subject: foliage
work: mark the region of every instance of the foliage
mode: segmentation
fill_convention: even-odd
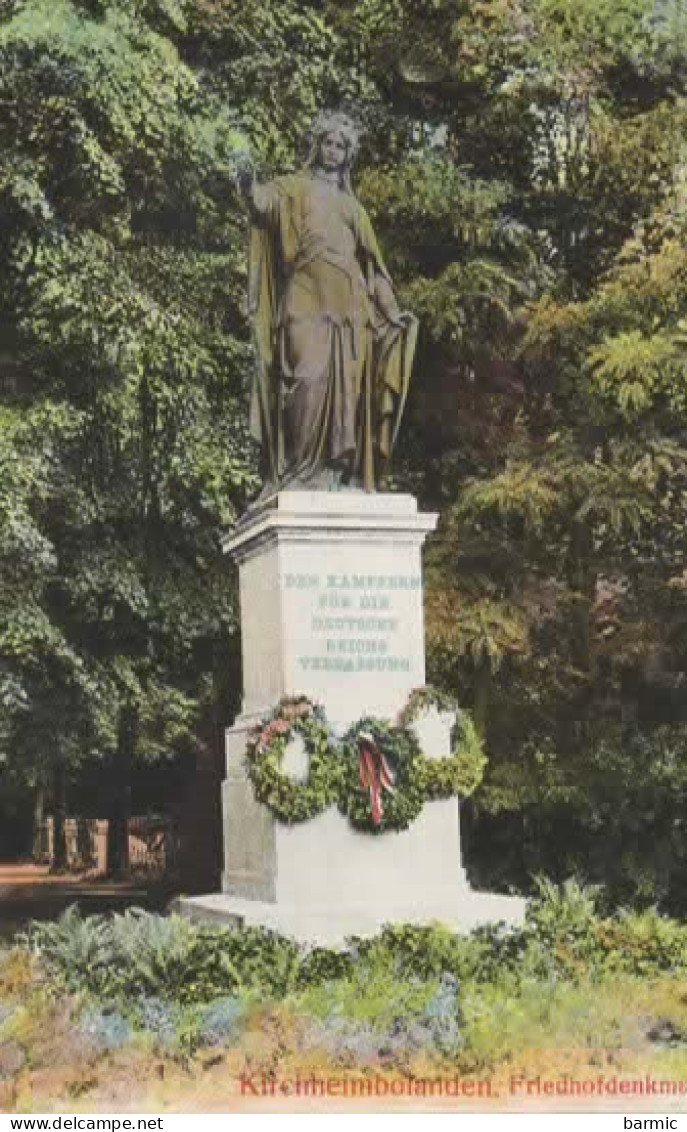
[[[99,948],[83,948],[84,928],[74,910],[56,924],[34,924],[27,941],[38,954],[50,985],[88,996],[79,1026],[102,1048],[117,1048],[130,1040],[131,1030],[148,1035],[157,1050],[176,1056],[202,1048],[235,1043],[255,1021],[257,1006],[274,999],[307,1022],[299,1042],[326,1050],[341,1064],[402,1064],[412,1053],[451,1058],[484,1046],[483,1026],[489,1024],[498,1056],[496,1009],[508,1012],[507,1032],[530,1007],[541,1010],[545,994],[570,999],[571,988],[582,987],[586,996],[622,980],[684,979],[687,971],[687,927],[654,911],[598,913],[600,893],[570,880],[560,887],[542,879],[521,927],[492,924],[461,936],[443,925],[394,924],[371,938],[349,940],[345,947],[309,950],[273,933],[249,928],[227,929],[187,924],[182,928],[175,917],[98,917],[89,929]],[[122,937],[129,931],[149,957],[136,964]]]
[[[19,937],[34,950],[48,955],[51,964],[62,980],[66,989],[77,990],[90,980],[97,984],[101,971],[106,970],[110,956],[108,944],[106,923],[101,916],[82,918],[77,905],[72,905],[57,921],[31,924],[27,937]]]
[[[440,799],[455,796],[464,799],[472,795],[482,780],[487,761],[485,755],[482,741],[474,723],[467,712],[459,711],[452,733],[452,755],[441,758],[424,758],[424,781],[425,795],[428,800]]]
[[[297,1009],[305,1013],[307,1020],[303,1039],[306,1046],[324,1052],[333,1063],[346,1067],[376,1066],[401,1067],[413,1056],[422,1055],[440,1059],[454,1056],[462,1041],[457,982],[448,974],[436,984],[423,985],[414,980],[399,982],[377,972],[374,978],[357,983],[353,980],[343,988],[338,986],[330,987],[331,998],[326,1013],[320,1014],[318,1001],[313,994],[299,998]]]
[[[389,925],[372,938],[348,940],[344,947],[308,949],[263,930],[186,925],[197,949],[184,974],[178,969],[179,925],[148,924],[139,928],[170,961],[159,960],[157,985],[141,993],[137,972],[128,973],[113,942],[126,929],[122,917],[98,918],[109,960],[124,970],[116,986],[90,974],[99,964],[77,968],[69,985],[79,998],[61,999],[69,959],[68,936],[80,937],[73,912],[58,925],[36,925],[28,937],[40,955],[28,994],[5,1023],[2,1036],[22,1048],[38,1044],[37,1029],[46,1030],[46,1002],[54,1020],[68,1016],[93,1057],[134,1045],[159,1057],[188,1060],[199,1050],[230,1048],[252,1065],[259,1059],[302,1057],[311,1068],[313,1055],[341,1068],[374,1068],[407,1074],[420,1064],[462,1073],[491,1072],[504,1064],[511,1075],[521,1056],[533,1057],[540,1042],[549,1059],[559,1049],[649,1050],[649,1046],[675,1047],[683,1044],[687,1021],[680,989],[687,978],[687,928],[655,912],[597,911],[604,894],[570,879],[561,887],[541,878],[522,927],[492,924],[460,935],[443,925]],[[227,955],[234,965],[234,979],[218,978],[218,957]]]
[[[422,1032],[422,1007],[400,1027],[374,1027],[368,1020],[336,1015],[326,1019],[301,1013],[297,1002],[257,1010],[227,1051],[188,1057],[194,1046],[171,1054],[181,1065],[169,1064],[170,1053],[150,1047],[149,1039],[136,1037],[130,1048],[99,1056],[63,1024],[61,1016],[40,1014],[40,1030],[34,1019],[32,1032],[5,1050],[5,1069],[16,1074],[5,1085],[10,1110],[48,1108],[57,1091],[95,1109],[118,1086],[138,1109],[157,1101],[158,1107],[178,1101],[180,1084],[188,1098],[202,1089],[206,1101],[219,1104],[226,1089],[224,1062],[246,1066],[245,1073],[261,1072],[263,1066],[277,1066],[283,1077],[317,1075],[340,1068],[379,1076],[391,1092],[399,1079],[412,1080],[420,1095],[436,1095],[432,1088],[438,1076],[491,1078],[492,1088],[525,1092],[526,1081],[553,1069],[561,1082],[581,1072],[590,1080],[598,1081],[600,1058],[609,1063],[613,1074],[600,1074],[618,1082],[650,1076],[653,1080],[678,1081],[684,1065],[687,1018],[684,1001],[685,979],[672,977],[647,982],[620,977],[602,984],[526,983],[517,996],[502,986],[460,989],[459,1044],[448,1056]],[[31,1073],[21,1071],[23,1045]],[[427,1000],[430,1017],[433,1013],[432,996]]]
[[[474,934],[470,937],[458,935],[445,925],[402,924],[386,926],[375,938],[353,941],[363,963],[387,965],[400,980],[415,977],[425,982],[436,982],[449,973],[460,982],[475,977],[479,969],[476,962],[483,949],[480,936]]]
[[[303,955],[299,964],[297,974],[297,986],[300,988],[323,985],[339,980],[345,980],[352,975],[355,959],[354,953],[344,951],[336,951],[332,949],[323,947],[314,947]]]
[[[168,37],[180,29],[177,19],[157,21],[153,6],[141,3],[100,5],[24,0],[5,13],[0,26],[0,88],[4,105],[0,189],[6,221],[1,238],[3,368],[0,385],[2,423],[0,572],[3,579],[0,739],[8,775],[51,787],[53,774],[95,758],[106,758],[113,807],[126,796],[132,760],[166,758],[192,748],[208,693],[208,656],[226,656],[235,621],[232,596],[220,582],[218,532],[253,483],[252,456],[238,406],[242,383],[242,329],[225,326],[226,282],[241,275],[240,237],[227,215],[225,199],[233,152],[243,144],[222,108],[206,95]]]
[[[172,1054],[178,1050],[180,1043],[180,1028],[183,1016],[183,1012],[177,1003],[163,1000],[156,997],[142,996],[136,1003],[134,1009],[134,1016],[137,1027],[151,1036],[155,1049],[161,1052]]]
[[[246,1010],[246,1004],[235,996],[226,996],[213,1001],[203,1008],[197,1024],[197,1039],[199,1044],[210,1048],[229,1044],[234,1041],[240,1029],[240,1025]]]
[[[14,1013],[14,1009],[10,1006],[6,1004],[0,1004],[0,1031],[4,1028],[5,1024],[13,1018]]]
[[[656,872],[645,853],[620,852],[620,869],[595,865],[601,836],[600,813],[614,813],[607,831],[606,861],[615,861],[611,841],[620,842],[618,824],[638,821],[634,783],[656,775],[675,741],[683,710],[684,613],[679,595],[681,566],[672,549],[680,538],[684,456],[681,433],[682,383],[679,329],[684,313],[683,260],[680,192],[674,193],[628,238],[611,270],[586,302],[538,304],[523,345],[527,359],[554,358],[559,374],[560,414],[535,435],[519,429],[504,470],[469,485],[455,511],[463,542],[474,537],[484,555],[490,546],[492,587],[509,558],[509,591],[518,578],[520,617],[529,627],[529,649],[491,686],[492,730],[490,773],[494,792],[483,797],[487,807],[517,795],[540,807],[539,829],[548,828],[547,808],[566,806],[575,830],[575,859],[568,853],[564,868],[578,867],[597,880],[614,883],[616,895],[645,899],[684,899],[673,870]],[[660,824],[651,808],[654,837],[671,840],[669,861],[682,855],[668,796]],[[520,768],[508,750],[507,764],[494,750],[506,737],[503,725],[522,734]],[[610,761],[625,768],[613,785],[598,771]],[[674,802],[679,798],[680,771],[674,760]],[[496,722],[492,708],[499,699],[507,716]],[[507,679],[517,695],[501,693]]]
[[[459,1002],[460,987],[456,979],[450,974],[444,974],[441,979],[438,988],[425,1005],[421,1019],[421,1024],[427,1035],[425,1040],[421,1041],[420,1048],[433,1047],[441,1054],[450,1057],[464,1041],[461,1031],[461,1014]]]
[[[99,915],[82,917],[77,906],[72,906],[55,922],[33,923],[25,942],[48,963],[61,985],[72,991],[85,990],[105,1001],[116,1000],[124,1004],[142,1000],[177,1001],[181,1004],[206,1003],[235,990],[258,987],[267,994],[283,994],[293,981],[298,951],[294,944],[268,931],[247,928],[237,931],[197,927],[179,915],[164,917],[134,909],[109,917]]]
[[[547,982],[588,980],[601,982],[619,975],[635,977],[657,977],[666,973],[679,974],[687,961],[687,934],[682,923],[660,916],[654,909],[640,914],[624,911],[603,918],[595,911],[599,893],[572,880],[559,887],[542,878],[538,883],[538,896],[529,901],[524,926],[515,930],[496,924],[475,929],[469,937],[457,935],[444,926],[403,925],[385,928],[377,938],[357,942],[363,962],[387,962],[399,978],[439,979],[443,974],[451,974],[461,985],[503,983],[516,993],[522,983],[532,979]]]
[[[29,954],[24,950],[14,947],[0,953],[0,1000],[6,1000],[21,999],[32,983],[34,975]]]
[[[79,1023],[79,1029],[86,1036],[101,1050],[110,1051],[122,1048],[130,1042],[132,1035],[131,1023],[121,1014],[114,1011],[110,1012],[105,1012],[97,1008],[90,1008],[84,1012]]]

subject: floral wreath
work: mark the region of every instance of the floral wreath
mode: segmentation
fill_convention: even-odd
[[[339,761],[333,747],[330,731],[322,708],[303,696],[283,698],[272,713],[251,733],[246,750],[246,766],[257,800],[268,806],[275,816],[283,822],[296,823],[310,819],[323,811],[337,800],[341,774]],[[283,755],[293,735],[301,735],[309,758],[307,781],[301,782],[282,771]]]

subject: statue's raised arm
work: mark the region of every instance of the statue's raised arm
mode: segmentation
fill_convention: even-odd
[[[392,451],[407,394],[417,331],[416,319],[401,312],[370,221],[353,193],[349,173],[358,148],[358,131],[347,115],[321,114],[312,129],[310,154],[302,171],[259,186],[248,164],[239,171],[239,184],[251,216],[250,281],[250,310],[257,362],[251,400],[251,432],[262,448],[265,499],[280,489],[328,490],[353,489],[375,490]]]

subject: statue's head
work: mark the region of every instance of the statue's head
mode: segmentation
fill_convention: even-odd
[[[348,115],[338,112],[326,111],[319,114],[309,132],[309,151],[306,163],[307,168],[339,169],[342,185],[350,188],[350,170],[359,149],[359,131],[355,123]]]

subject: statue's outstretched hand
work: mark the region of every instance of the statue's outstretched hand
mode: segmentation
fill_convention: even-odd
[[[243,196],[249,196],[255,183],[255,169],[251,158],[248,153],[242,153],[237,157],[235,167],[235,173],[236,179],[239,189]]]

